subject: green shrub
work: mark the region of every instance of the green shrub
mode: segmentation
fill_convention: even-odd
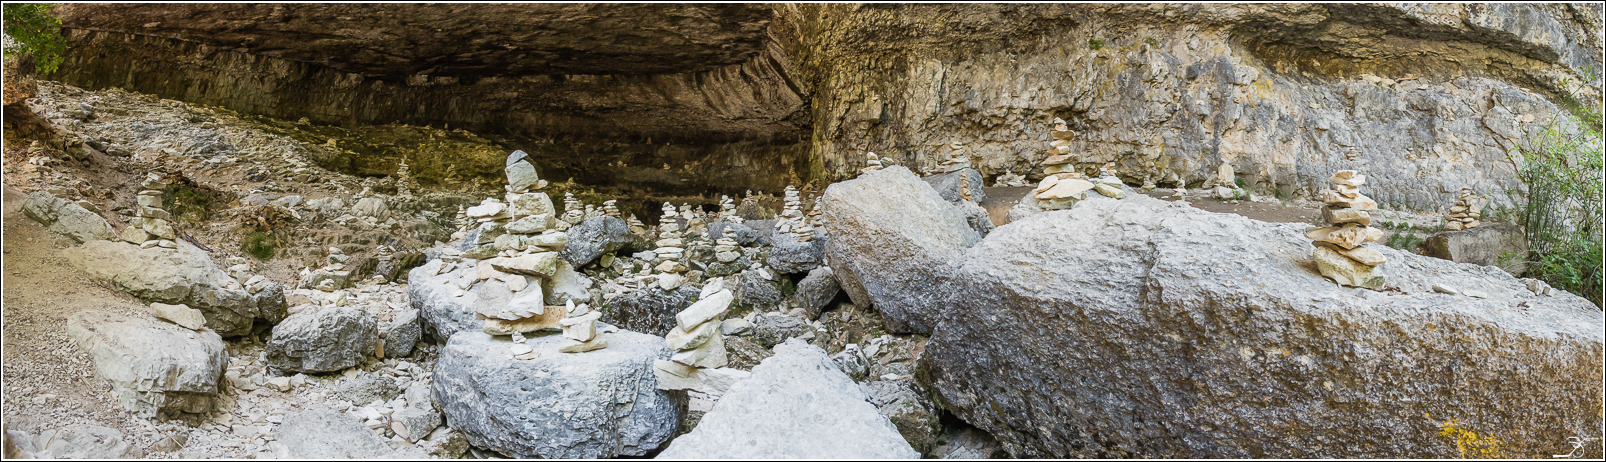
[[[275,238],[270,234],[263,232],[254,232],[244,237],[241,242],[241,247],[242,251],[261,261],[265,261],[269,260],[274,256],[276,249]]]
[[[1090,50],[1098,50],[1103,47],[1105,42],[1103,40],[1095,39],[1089,39],[1088,44]]]
[[[4,56],[8,59],[18,59],[26,55],[33,55],[36,72],[47,74],[55,72],[63,60],[62,55],[66,49],[65,40],[59,35],[60,20],[49,15],[55,5],[44,3],[8,3],[3,6],[5,34],[11,38],[4,46]]]
[[[1562,120],[1553,122],[1537,133],[1524,139],[1508,156],[1516,167],[1520,187],[1506,192],[1516,202],[1509,213],[1523,226],[1529,248],[1527,274],[1553,286],[1585,297],[1598,306],[1602,306],[1602,281],[1603,181],[1606,168],[1600,130],[1600,113],[1596,110],[1585,115],[1586,121]]]

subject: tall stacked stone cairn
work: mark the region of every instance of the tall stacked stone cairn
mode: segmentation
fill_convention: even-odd
[[[823,196],[816,197],[813,208],[808,214],[810,224],[814,227],[818,227],[822,225],[823,215]]]
[[[1070,165],[1072,160],[1070,143],[1077,133],[1070,131],[1064,119],[1056,118],[1053,122],[1053,129],[1050,133],[1051,137],[1050,147],[1047,153],[1048,157],[1040,164],[1045,167],[1044,175],[1074,171],[1074,166]]]
[[[733,200],[727,195],[721,195],[721,198],[719,202],[720,211],[718,216],[719,220],[728,221],[735,215],[735,205]]]
[[[455,224],[457,227],[457,232],[454,233],[453,238],[454,240],[462,238],[467,232],[473,228],[474,221],[467,216],[466,209],[463,205],[459,205],[455,220]]]
[[[688,390],[688,410],[694,412],[707,412],[718,398],[734,382],[747,376],[747,372],[724,367],[728,364],[728,353],[719,330],[723,317],[736,297],[729,289],[724,288],[725,282],[717,278],[708,282],[697,302],[675,315],[676,326],[666,335],[666,345],[674,352],[669,360],[654,360],[654,368],[659,390]]]
[[[403,198],[412,198],[413,180],[410,174],[410,169],[405,159],[402,159],[395,175],[396,179],[397,192],[397,196]]]
[[[667,291],[678,287],[683,280],[680,274],[688,269],[680,262],[684,251],[682,247],[684,244],[677,219],[678,213],[672,204],[665,202],[662,207],[663,215],[660,222],[658,240],[654,242],[657,247],[654,251],[660,262],[653,268],[661,274],[658,279],[660,287]]]
[[[581,202],[573,197],[572,193],[566,192],[563,202],[564,206],[564,212],[559,220],[565,223],[559,226],[566,230],[569,226],[577,225],[585,219],[585,214]]]
[[[1375,250],[1361,245],[1378,240],[1382,237],[1382,230],[1370,227],[1370,215],[1366,212],[1378,209],[1376,202],[1360,193],[1359,186],[1365,183],[1365,176],[1350,170],[1341,170],[1328,179],[1335,184],[1332,190],[1323,190],[1317,198],[1327,204],[1323,209],[1324,219],[1332,226],[1307,229],[1306,237],[1312,239],[1315,246],[1314,258],[1321,274],[1345,286],[1360,287],[1377,290],[1383,287],[1385,279],[1375,268],[1385,262],[1383,255]]]
[[[866,173],[868,172],[882,169],[883,165],[878,156],[875,153],[871,152],[867,154],[867,166],[861,170],[861,173]]]
[[[619,210],[616,206],[616,199],[610,199],[605,201],[602,210],[604,216],[614,217],[618,217],[619,213]]]
[[[726,227],[723,228],[722,236],[717,240],[714,249],[715,259],[721,263],[730,263],[735,261],[742,256],[737,239],[737,234],[732,227]]]
[[[949,145],[950,150],[947,158],[939,165],[937,169],[939,173],[948,173],[971,167],[971,165],[966,154],[966,147],[961,143],[954,142]]]
[[[1123,183],[1114,173],[1114,163],[1100,167],[1100,177],[1096,178],[1091,181],[1094,185],[1094,190],[1108,197],[1119,199],[1124,198],[1124,192],[1122,189]]]
[[[1473,203],[1475,196],[1471,188],[1462,188],[1459,193],[1456,205],[1451,207],[1444,230],[1460,230],[1478,227],[1481,214],[1481,207]]]
[[[779,233],[794,233],[794,228],[801,226],[806,226],[801,209],[801,200],[798,192],[795,187],[788,185],[784,191],[784,202],[783,211],[776,221],[775,226],[775,230]]]
[[[554,210],[549,195],[536,191],[547,186],[547,182],[538,178],[523,151],[515,151],[507,160],[506,203],[494,202],[469,209],[468,215],[489,224],[481,228],[482,239],[498,222],[503,233],[495,236],[490,245],[492,253],[477,263],[475,282],[484,281],[476,287],[474,307],[477,318],[484,320],[483,332],[492,335],[518,335],[543,330],[558,330],[558,321],[566,316],[561,307],[545,307],[543,284],[557,273],[559,253],[567,244],[567,236],[555,228]],[[526,359],[535,358],[519,346],[517,336],[514,356]]]
[[[170,183],[157,173],[151,173],[141,184],[141,189],[136,197],[137,205],[136,216],[120,237],[126,241],[138,245],[142,248],[159,247],[173,249],[178,248],[176,243],[177,233],[170,220],[171,214],[165,210],[162,198],[163,190]]]

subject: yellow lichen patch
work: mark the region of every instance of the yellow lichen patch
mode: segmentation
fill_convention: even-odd
[[[1460,427],[1456,419],[1451,419],[1440,424],[1440,434],[1453,440],[1458,448],[1460,458],[1493,459],[1507,458],[1502,442],[1491,436],[1480,436],[1476,432]]]

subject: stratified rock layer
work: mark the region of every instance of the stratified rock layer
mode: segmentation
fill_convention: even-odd
[[[951,291],[956,309],[938,326],[922,358],[921,375],[955,415],[995,435],[1016,457],[1458,457],[1456,442],[1440,433],[1442,422],[1497,439],[1510,457],[1542,457],[1555,449],[1554,435],[1588,434],[1599,426],[1603,315],[1586,300],[1569,294],[1541,298],[1503,271],[1415,255],[1379,246],[1388,261],[1388,284],[1382,292],[1341,287],[1317,274],[1300,227],[1212,213],[1135,195],[1125,200],[1088,201],[1071,210],[1040,213],[1000,228],[967,252],[950,279],[963,285]],[[1432,284],[1479,288],[1487,299],[1433,293]]]
[[[195,331],[150,319],[121,317],[98,311],[81,311],[68,318],[66,332],[93,361],[99,376],[111,383],[114,395],[123,407],[139,416],[200,421],[212,410],[219,391],[219,383],[228,359],[221,338],[212,331]]]

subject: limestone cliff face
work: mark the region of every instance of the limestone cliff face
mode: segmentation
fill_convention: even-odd
[[[958,147],[989,177],[1006,171],[1038,173],[1048,147],[1050,120],[1061,116],[1079,133],[1073,149],[1085,167],[1116,161],[1121,176],[1135,184],[1150,178],[1163,186],[1204,183],[1221,163],[1231,164],[1246,184],[1263,193],[1313,192],[1334,169],[1360,169],[1375,178],[1375,198],[1390,206],[1432,210],[1447,206],[1458,187],[1471,186],[1483,193],[1513,185],[1506,151],[1514,140],[1563,112],[1557,106],[1600,100],[1599,6],[1474,5],[1387,6],[1357,5],[896,5],[878,6],[832,5],[814,8],[782,7],[775,28],[792,27],[794,61],[814,82],[815,139],[826,170],[838,179],[860,169],[864,151],[874,151],[917,169],[933,167]]]
[[[332,124],[404,123],[466,128],[530,152],[548,168],[577,172],[581,181],[683,191],[779,190],[786,182],[851,178],[870,150],[917,170],[934,166],[958,146],[988,178],[1009,171],[1036,176],[1055,116],[1071,121],[1082,166],[1115,162],[1127,181],[1200,185],[1223,163],[1232,165],[1247,185],[1265,194],[1312,192],[1333,169],[1355,168],[1374,177],[1376,199],[1391,206],[1432,211],[1446,206],[1462,186],[1493,194],[1512,184],[1507,150],[1516,140],[1576,106],[1598,106],[1601,90],[1600,5],[1570,5],[832,5],[501,5],[266,5],[66,6],[63,17],[73,47],[57,80],[93,88],[114,86],[285,119]]]

